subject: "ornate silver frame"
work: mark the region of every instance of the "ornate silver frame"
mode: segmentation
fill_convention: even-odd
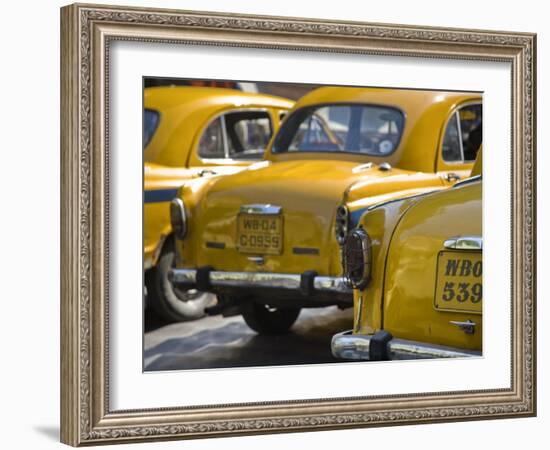
[[[88,5],[71,5],[61,9],[61,127],[61,402],[61,441],[74,446],[152,440],[320,430],[343,428],[527,416],[536,414],[535,263],[536,210],[535,133],[536,39],[534,34],[318,20]],[[106,108],[109,44],[114,40],[130,40],[329,52],[501,61],[510,62],[512,69],[512,350],[511,360],[512,384],[509,389],[361,398],[311,400],[155,410],[110,411],[108,395],[108,304],[106,294],[109,281],[106,266],[108,252],[107,229],[108,151],[107,147],[108,117]]]

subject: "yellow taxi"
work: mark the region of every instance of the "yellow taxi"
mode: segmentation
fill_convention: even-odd
[[[352,291],[345,285],[341,267],[341,247],[349,231],[354,228],[362,214],[370,205],[387,200],[448,187],[470,174],[481,137],[482,104],[480,94],[370,88],[325,87],[314,90],[299,100],[268,147],[265,160],[229,176],[192,181],[181,188],[171,204],[171,218],[176,237],[179,257],[171,278],[177,288],[192,288],[217,294],[218,303],[206,311],[210,314],[242,314],[247,324],[258,333],[271,334],[287,332],[297,318],[301,308],[334,305],[347,308],[353,304]]]
[[[204,306],[213,301],[212,295],[200,292],[195,289],[174,289],[167,278],[168,271],[174,263],[174,245],[169,217],[169,203],[176,195],[177,190],[184,182],[192,179],[236,173],[252,163],[263,159],[265,149],[273,133],[278,129],[282,118],[293,105],[292,101],[274,96],[243,92],[238,90],[210,87],[181,87],[170,86],[144,88],[143,136],[144,180],[144,267],[148,303],[161,318],[170,321],[175,321],[195,318],[204,314]]]
[[[343,261],[345,278],[354,289],[354,329],[335,335],[332,340],[332,352],[336,357],[346,359],[373,360],[462,357],[481,355],[482,345],[483,263],[481,150],[472,176],[443,191],[387,202],[373,206],[362,216],[357,227],[349,233],[344,244]]]

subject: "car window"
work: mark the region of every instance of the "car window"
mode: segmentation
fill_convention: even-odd
[[[323,123],[323,119],[317,115],[312,115],[301,123],[289,147],[289,151],[293,151],[313,149],[330,151],[330,150],[339,150],[339,144],[334,136],[328,134],[328,127]]]
[[[366,154],[375,156],[391,154],[397,147],[404,127],[404,115],[395,108],[383,106],[365,105],[343,105],[337,104],[302,108],[287,118],[276,138],[274,145],[274,152],[294,152],[303,151],[326,152],[349,152]]]
[[[451,115],[447,124],[442,147],[442,155],[445,162],[470,162],[475,161],[477,152],[482,142],[482,104],[471,104],[460,108]]]
[[[227,133],[228,151],[229,158],[239,158],[250,159],[261,158],[270,139],[272,134],[271,118],[268,112],[264,111],[247,111],[243,112],[234,112],[225,114],[225,124]]]
[[[210,123],[203,133],[199,143],[199,155],[204,158],[225,158],[224,140],[222,122],[222,117],[218,117]]]
[[[155,132],[158,127],[160,120],[160,115],[157,111],[149,109],[144,109],[143,124],[143,148],[144,150],[151,140]]]
[[[199,156],[206,158],[258,159],[262,157],[272,134],[271,117],[267,111],[238,111],[224,114],[218,117],[210,123],[203,133],[199,142]]]
[[[464,161],[475,161],[478,149],[482,142],[482,104],[473,104],[464,107],[459,110],[459,118],[461,129],[461,135],[463,143],[464,157]]]

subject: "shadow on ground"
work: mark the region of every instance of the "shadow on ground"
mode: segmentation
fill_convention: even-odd
[[[144,316],[144,332],[146,333],[154,331],[167,325],[167,323],[161,319],[149,309],[146,309]]]
[[[343,311],[333,308],[303,310],[297,322],[288,334],[280,336],[261,336],[250,330],[240,317],[225,318],[217,317],[209,317],[196,321],[169,325],[161,328],[151,328],[145,335],[145,371],[241,367],[343,362],[333,357],[330,350],[330,341],[334,334],[352,327],[352,308]]]

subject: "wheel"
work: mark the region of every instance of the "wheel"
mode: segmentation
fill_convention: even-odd
[[[270,335],[284,334],[288,332],[297,319],[301,309],[293,307],[283,308],[276,308],[264,304],[253,302],[249,302],[243,305],[242,314],[243,318],[248,326],[259,334]]]
[[[204,292],[200,292],[194,289],[186,290],[175,288],[168,279],[168,271],[175,266],[175,252],[173,240],[169,238],[165,243],[157,264],[154,268],[150,269],[146,274],[145,279],[147,290],[147,303],[158,317],[167,322],[174,322],[192,320],[205,316],[204,308],[211,305],[215,302],[215,295]]]

